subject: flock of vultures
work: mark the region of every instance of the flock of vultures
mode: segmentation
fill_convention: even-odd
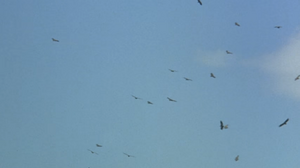
[[[228,129],[228,124],[224,125],[222,121],[220,121],[220,128],[221,130],[226,129]],[[284,122],[279,125],[279,127],[286,125],[289,120],[289,118],[287,118]],[[131,95],[134,99],[140,100],[144,100],[142,98],[132,95]],[[136,157],[134,156],[123,152],[123,154],[127,157]],[[87,150],[92,153],[90,154],[94,154],[98,155],[98,153],[89,149],[87,149]],[[167,97],[168,100],[172,102],[177,102],[176,100],[171,98]],[[186,77],[182,77],[187,81],[194,81],[191,79]],[[226,54],[234,54],[231,51],[225,50]],[[52,41],[55,42],[59,42],[59,40],[54,38],[52,38]],[[173,73],[174,72],[178,72],[177,70],[169,69],[168,70]],[[217,77],[212,73],[210,73],[210,77],[215,78]],[[241,25],[237,22],[235,22],[234,25],[240,27]],[[239,160],[239,156],[238,154],[235,158],[235,161],[237,161]],[[274,28],[275,28],[279,29],[283,27],[281,26],[274,26]],[[300,79],[300,75],[298,75],[295,79],[295,81]],[[148,104],[153,105],[153,102],[149,101],[147,101]],[[198,2],[201,6],[202,4],[201,0],[198,0]],[[102,147],[102,145],[96,144],[96,147]]]

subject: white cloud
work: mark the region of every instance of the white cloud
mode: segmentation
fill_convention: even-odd
[[[273,84],[272,88],[274,92],[285,95],[294,97],[295,98],[300,99],[300,80],[296,81],[294,80],[300,73],[300,31],[296,35],[291,38],[287,44],[273,53],[264,56],[264,60],[262,66],[262,67],[271,77]]]

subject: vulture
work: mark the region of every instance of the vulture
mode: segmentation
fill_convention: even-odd
[[[192,81],[193,80],[185,77],[183,78],[188,81]]]
[[[59,40],[52,38],[52,41],[57,42],[59,42]]]
[[[279,29],[283,27],[281,26],[275,26],[274,28],[275,28]]]
[[[238,154],[235,158],[235,161],[238,161],[239,160],[239,156]]]
[[[226,53],[229,54],[233,54],[233,53],[227,50],[226,49]]]
[[[236,26],[240,26],[240,24],[236,22],[235,23]]]
[[[221,130],[226,129],[228,129],[228,124],[224,126],[222,121],[220,121],[220,126]]]
[[[210,75],[210,77],[215,78],[216,78],[212,72]]]
[[[170,69],[169,70],[169,71],[174,72],[178,72],[178,71]]]
[[[202,4],[201,0],[198,0],[198,2],[201,6]]]
[[[281,127],[284,125],[286,125],[289,120],[289,118],[287,118],[283,123],[278,126]]]
[[[132,155],[130,155],[126,153],[122,153],[128,157],[135,157]]]
[[[152,102],[148,101],[146,102],[149,104],[154,104]]]
[[[167,98],[168,100],[173,102],[177,102],[177,101],[168,97]]]
[[[99,154],[89,149],[86,149],[89,151],[93,154],[97,154],[97,155]]]
[[[295,79],[295,81],[300,79],[300,75],[298,75]]]
[[[135,99],[139,99],[142,100],[142,99],[133,95],[131,96]]]
[[[102,145],[96,144],[97,147],[102,147]]]

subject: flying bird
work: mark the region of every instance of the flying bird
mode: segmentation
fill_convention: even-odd
[[[238,154],[235,158],[235,161],[238,161],[239,160],[239,156]]]
[[[89,151],[93,154],[97,154],[97,155],[99,154],[89,149],[86,149]]]
[[[235,23],[236,26],[240,26],[240,24],[236,22]]]
[[[283,123],[278,126],[281,127],[284,125],[286,125],[289,120],[289,118],[287,118]]]
[[[295,79],[295,81],[300,79],[300,75],[298,75]]]
[[[216,78],[212,72],[210,75],[210,77],[215,78]]]
[[[222,131],[224,127],[224,126],[222,121],[220,121],[220,127]]]
[[[191,81],[193,80],[185,77],[183,78],[187,81]]]
[[[228,124],[224,126],[222,121],[220,121],[220,126],[221,130],[226,129],[228,129]]]
[[[279,29],[283,27],[281,26],[275,26],[274,28],[275,28]]]
[[[233,53],[227,50],[226,49],[226,53],[229,54],[233,54]]]
[[[152,102],[148,101],[146,102],[149,104],[154,104]]]
[[[177,102],[177,101],[168,97],[167,98],[168,100],[173,102]]]
[[[132,96],[134,99],[138,99],[143,100],[141,98],[137,97],[132,95]]]
[[[128,157],[135,157],[135,156],[127,154],[128,153],[122,153]]]
[[[198,2],[201,6],[202,4],[201,0],[198,0]]]
[[[178,71],[171,69],[169,69],[169,71],[174,72],[178,72]]]
[[[59,42],[59,40],[52,38],[52,41],[57,42]]]
[[[97,147],[102,147],[102,145],[96,144]]]

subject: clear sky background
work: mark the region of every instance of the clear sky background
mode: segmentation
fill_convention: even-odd
[[[0,55],[0,167],[7,168],[59,168],[63,167],[82,168],[198,168],[241,167],[245,168],[262,167],[266,168],[289,167],[299,167],[300,136],[299,132],[300,124],[300,81],[294,81],[300,73],[300,1],[258,0],[247,1],[235,0],[202,0],[202,6],[195,0],[146,0],[116,1],[80,0],[22,1],[0,1],[0,18],[1,22]],[[229,125],[228,129],[220,131],[220,120]],[[288,118],[291,119],[286,126],[277,127]],[[167,97],[177,100],[177,102],[169,102]],[[123,152],[136,156],[128,158]],[[233,160],[237,155],[241,156],[239,161]],[[132,95],[142,98],[142,100],[135,100]],[[211,78],[209,73],[213,73],[217,78]],[[173,69],[177,71],[172,73],[167,69]],[[193,79],[187,82],[183,77]],[[95,145],[100,143],[103,147],[99,148]],[[273,26],[283,26],[279,30]],[[88,149],[98,153],[93,155]],[[59,39],[54,43],[51,38]],[[228,49],[233,55],[226,54]],[[241,26],[234,26],[237,21]],[[154,105],[147,104],[150,100]]]

